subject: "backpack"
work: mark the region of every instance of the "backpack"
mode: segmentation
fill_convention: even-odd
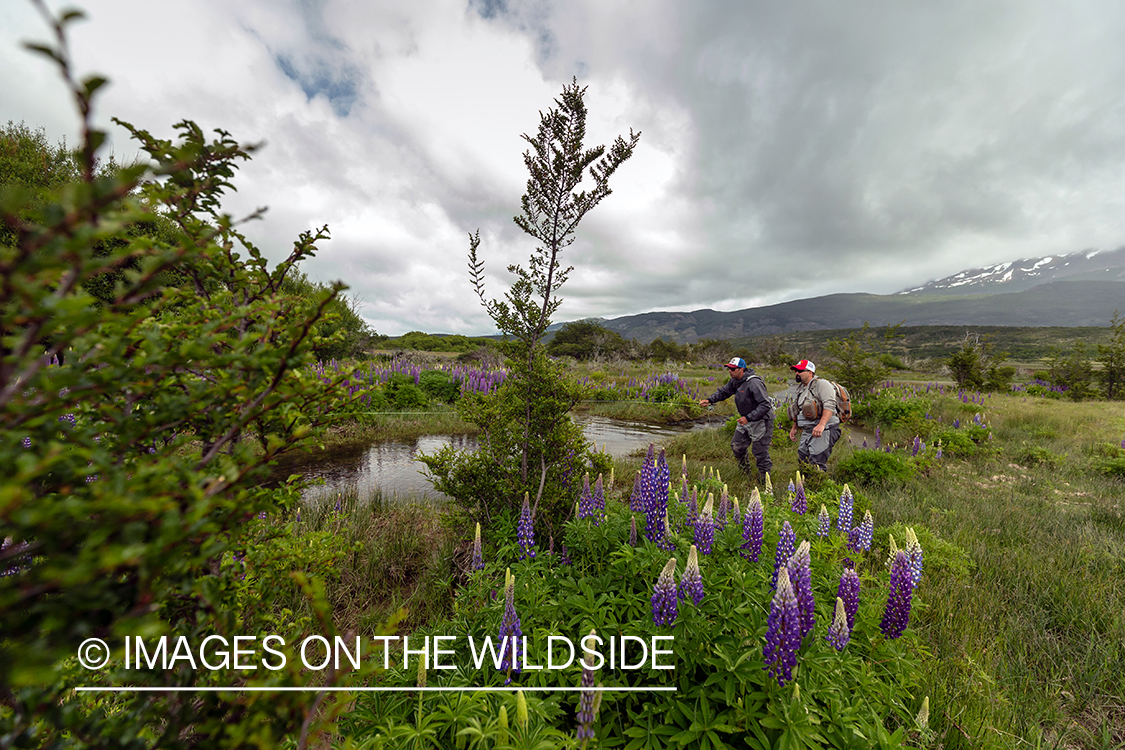
[[[756,373],[748,377],[751,379],[756,378],[761,381],[766,394],[766,400],[769,404],[769,410],[766,419],[771,419],[775,418],[776,413],[780,405],[780,401],[775,397],[769,395],[768,387],[764,379]]]
[[[844,386],[834,381],[827,381],[832,385],[835,390],[838,410],[836,415],[839,419],[841,423],[846,423],[852,416],[852,409],[850,395]]]

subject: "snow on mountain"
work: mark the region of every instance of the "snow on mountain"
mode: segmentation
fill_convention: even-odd
[[[953,275],[897,292],[901,295],[924,294],[932,295],[963,294],[987,294],[1022,291],[1044,283],[1062,280],[1088,280],[1125,281],[1125,246],[1110,251],[1094,250],[1011,261],[981,268],[967,269]]]

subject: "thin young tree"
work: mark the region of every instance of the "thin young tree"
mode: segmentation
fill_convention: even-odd
[[[501,332],[512,339],[507,351],[517,365],[512,372],[512,381],[522,392],[523,419],[520,452],[520,478],[526,484],[537,424],[533,416],[536,378],[542,375],[536,361],[544,335],[562,301],[557,293],[574,267],[562,267],[561,252],[575,241],[575,233],[583,217],[611,193],[609,178],[632,154],[641,134],[630,131],[628,139],[618,136],[611,146],[585,147],[587,109],[583,101],[586,89],[573,80],[546,113],[541,112],[538,134],[521,136],[531,146],[523,155],[529,174],[526,191],[521,202],[522,213],[514,218],[515,223],[538,243],[530,257],[528,268],[513,264],[507,268],[516,278],[502,300],[486,299],[484,287],[484,263],[478,256],[480,230],[470,236],[469,269],[474,289]]]

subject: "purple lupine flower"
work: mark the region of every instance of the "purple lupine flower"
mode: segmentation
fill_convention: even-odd
[[[953,427],[957,430],[960,426],[960,420],[955,418],[953,422]]]
[[[836,527],[839,528],[840,532],[846,534],[852,530],[852,519],[855,506],[855,499],[852,495],[852,490],[846,485],[844,485],[844,491],[840,495],[840,506],[836,513]]]
[[[901,636],[909,621],[912,594],[914,586],[907,553],[903,550],[899,550],[892,566],[887,605],[880,626],[885,637],[889,639],[895,639]]]
[[[76,416],[72,413],[67,413],[59,416],[58,421],[71,428],[76,427]]]
[[[795,533],[787,520],[783,523],[775,553],[774,569],[771,580],[771,588],[776,589],[779,572],[779,569],[785,564],[795,551]]]
[[[879,450],[881,446],[881,433],[880,429],[877,425],[875,431],[875,444],[874,449]]]
[[[481,533],[480,523],[478,522],[476,526],[472,553],[471,570],[482,570],[484,567],[482,552]]]
[[[729,511],[729,495],[727,486],[725,484],[721,493],[716,517],[715,518],[715,527],[716,531],[720,531],[725,528]]]
[[[743,531],[742,536],[744,541],[740,549],[740,553],[744,558],[757,563],[760,554],[763,540],[763,534],[764,516],[762,504],[756,487],[752,491],[748,509],[743,519]]]
[[[861,552],[861,532],[859,526],[855,526],[848,531],[848,536],[846,545],[848,550],[852,552]]]
[[[794,594],[797,600],[801,626],[801,637],[804,638],[812,629],[815,623],[815,605],[811,583],[811,571],[810,548],[809,542],[805,539],[786,563]]]
[[[942,457],[942,449],[940,444],[940,442],[936,451],[935,458],[936,459],[940,460]]]
[[[870,551],[872,542],[873,532],[873,519],[870,510],[866,511],[862,522],[859,528],[859,548],[865,551]]]
[[[594,687],[593,655],[587,652],[583,655],[580,686],[585,689],[581,691],[578,710],[576,717],[578,724],[576,735],[578,740],[584,744],[594,738],[593,724],[597,714],[600,703],[600,692],[589,689]],[[596,630],[591,629],[589,636],[596,636]]]
[[[920,440],[919,436],[916,435],[913,440],[912,445],[912,457],[916,457],[920,451],[922,444]]]
[[[789,498],[791,506],[793,505],[796,489],[795,485],[793,480],[791,479],[788,484],[787,491],[787,497]]]
[[[686,473],[681,475],[681,488],[679,498],[681,502],[686,504],[689,490],[689,485]]]
[[[645,464],[650,474],[649,479],[643,483],[646,489],[646,538],[662,548],[666,548],[664,530],[669,488],[669,472],[665,452],[662,448],[656,460],[651,464]]]
[[[32,444],[32,440],[31,440],[30,436],[26,436],[21,440],[24,449],[30,449]]]
[[[536,555],[532,512],[529,503],[529,494],[525,493],[517,528],[517,540],[520,551],[520,559],[535,558]]]
[[[514,595],[515,589],[514,578],[508,569],[506,573],[505,600],[504,610],[498,636],[500,640],[504,655],[498,670],[509,673],[505,684],[511,681],[511,673],[520,673],[520,664],[522,632],[520,620],[514,606]]]
[[[848,624],[844,602],[839,596],[836,600],[834,619],[828,630],[826,640],[838,651],[842,651],[850,640],[851,630]]]
[[[807,511],[807,498],[800,472],[797,472],[796,479],[796,486],[791,498],[791,511],[803,516]]]
[[[572,565],[572,562],[569,556],[567,547],[564,543],[560,545],[561,549],[560,560],[561,564],[568,566]]]
[[[740,526],[742,522],[742,516],[738,498],[734,497],[732,502],[731,519],[731,523],[736,526]]]
[[[687,512],[685,522],[685,527],[693,529],[698,521],[698,507],[697,488],[693,486],[691,490],[687,505]]]
[[[764,649],[764,660],[769,674],[777,679],[779,686],[783,686],[791,677],[792,669],[796,664],[796,656],[802,639],[798,603],[789,578],[788,570],[783,567],[779,573],[776,592],[772,600]]]
[[[678,599],[675,577],[676,559],[673,557],[668,560],[659,576],[654,588],[654,592],[651,598],[653,621],[658,626],[669,626],[673,625],[678,613],[677,599]]]
[[[636,547],[637,543],[637,532],[635,516],[630,516],[630,521],[629,546]]]
[[[635,480],[632,492],[630,498],[630,510],[633,512],[640,512],[644,510],[643,503],[642,472],[638,470],[635,476]]]
[[[602,474],[599,473],[593,492],[593,505],[595,513],[595,522],[596,524],[605,517],[605,510],[606,506],[605,501],[604,487]]]
[[[592,518],[596,517],[596,510],[594,497],[590,487],[589,476],[588,472],[584,475],[582,492],[579,501],[579,507],[577,515],[579,519]]]
[[[909,565],[914,588],[919,584],[922,573],[923,561],[923,551],[916,535],[912,528],[907,528],[906,543],[903,550],[908,554]]]
[[[843,572],[838,587],[837,598],[843,600],[849,632],[854,628],[858,608],[860,588],[860,580],[854,568],[849,565]],[[845,564],[851,562],[845,559]]]
[[[709,494],[707,502],[704,507],[695,526],[695,533],[694,537],[695,543],[693,547],[698,546],[700,550],[704,554],[711,554],[715,530],[715,525],[712,517],[713,503],[713,497]]]
[[[696,545],[691,545],[685,572],[680,582],[678,592],[680,599],[684,600],[691,599],[697,606],[704,596],[704,586],[698,562],[698,553]]]
[[[831,527],[831,519],[826,507],[824,504],[822,504],[818,515],[818,528],[815,534],[820,537],[828,537]]]

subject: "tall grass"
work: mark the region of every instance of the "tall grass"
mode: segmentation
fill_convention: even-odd
[[[345,551],[335,571],[328,571],[326,590],[336,626],[342,632],[372,633],[402,607],[407,609],[407,617],[399,626],[408,632],[418,625],[448,613],[451,606],[455,580],[459,577],[466,555],[459,547],[456,517],[444,506],[408,498],[386,498],[377,493],[371,497],[360,498],[353,492],[302,507],[300,517],[293,527],[296,538],[326,532],[337,549]],[[293,607],[308,606],[295,600]]]

